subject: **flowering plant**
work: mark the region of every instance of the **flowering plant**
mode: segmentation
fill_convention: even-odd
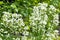
[[[31,13],[31,16],[29,16],[29,25],[28,24],[27,25],[24,23],[24,20],[22,19],[22,15],[21,14],[17,14],[17,13],[2,12],[4,13],[2,17],[2,22],[1,22],[2,28],[0,29],[0,36],[3,38],[5,37],[6,40],[8,39],[9,40],[9,38],[11,38],[10,40],[20,40],[20,39],[22,40],[28,40],[28,39],[23,39],[28,37],[26,37],[26,34],[28,36],[29,35],[31,36],[31,40],[56,40],[58,38],[58,31],[54,29],[57,27],[59,22],[58,22],[58,12],[57,12],[57,9],[53,5],[49,5],[47,3],[39,3],[38,6],[34,6],[34,8],[33,8],[33,13]],[[21,35],[24,35],[24,38],[22,37],[22,39],[20,38]],[[31,32],[27,31],[29,29],[31,30]],[[0,40],[3,40],[0,38]],[[30,28],[31,28],[31,29]]]
[[[11,37],[12,35],[18,37],[19,35],[19,37],[23,35],[23,34],[26,35],[28,35],[25,33],[29,33],[24,30],[25,26],[24,21],[23,23],[22,15],[20,14],[12,13],[14,14],[7,12],[2,12],[4,13],[2,17],[2,21],[1,24],[2,24],[4,28],[1,28],[0,31],[1,33],[5,33],[4,34],[1,34],[2,38],[4,35],[5,34],[6,37],[7,35],[7,38]],[[24,32],[23,33],[23,31],[24,31]]]
[[[53,5],[49,5],[46,3],[39,3],[38,6],[34,6],[33,10],[33,14],[32,12],[30,18],[29,16],[30,21],[30,25],[32,28],[32,35],[38,40],[54,40],[52,39],[57,38],[58,32],[58,31],[54,29],[58,26],[59,21],[58,23],[58,15],[57,10]]]

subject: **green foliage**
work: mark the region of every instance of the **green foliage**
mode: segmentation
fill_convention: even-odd
[[[60,9],[60,0],[11,0],[13,1],[6,0],[8,1],[2,0],[4,1],[0,1],[0,40],[3,40],[1,39],[6,40],[57,40],[58,35],[57,37],[58,34],[57,32],[58,32],[56,29],[58,25],[58,15],[59,11],[58,13],[59,10],[57,9]]]

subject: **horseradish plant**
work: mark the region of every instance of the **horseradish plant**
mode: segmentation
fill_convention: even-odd
[[[0,40],[5,40],[6,39],[6,40],[8,39],[8,40],[20,40],[21,39],[21,40],[29,40],[27,39],[26,34],[27,36],[30,35],[31,38],[31,40],[57,40],[58,37],[58,31],[54,29],[57,27],[59,22],[58,22],[58,12],[57,12],[57,9],[53,5],[49,5],[47,3],[39,3],[38,6],[34,6],[34,8],[33,8],[33,13],[31,13],[31,16],[29,16],[29,25],[25,25],[24,21],[23,22],[22,15],[21,14],[17,14],[17,13],[2,12],[4,13],[2,17],[2,21],[1,24],[2,25],[0,29]],[[28,29],[31,28],[31,32],[27,31]],[[24,37],[23,37],[22,38],[19,36],[24,35]],[[23,38],[26,38],[26,39]],[[5,37],[5,38],[4,37]],[[4,39],[3,39],[4,38]]]
[[[1,34],[0,34],[3,38],[5,35],[6,38],[4,39],[7,39],[12,36],[14,36],[11,38],[12,40],[16,38],[13,38],[16,37],[17,39],[17,36],[19,40],[20,36],[24,36],[29,34],[30,33],[25,30],[27,28],[24,28],[28,26],[25,26],[24,22],[22,18],[22,15],[21,14],[13,13],[14,14],[7,12],[2,12],[4,13],[2,17],[2,23],[0,24],[2,24],[4,28],[1,28],[0,31]]]
[[[29,17],[30,21],[29,19],[30,23],[30,27],[32,27],[32,34],[33,38],[31,39],[40,40],[54,40],[52,39],[57,40],[58,35],[57,37],[58,33],[58,31],[54,29],[57,27],[58,27],[58,22],[59,24],[58,19],[58,14],[57,10],[53,5],[49,5],[46,3],[39,3],[38,6],[34,6],[33,11],[34,12],[30,14],[32,15]]]

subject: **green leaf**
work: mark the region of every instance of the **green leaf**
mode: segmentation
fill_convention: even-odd
[[[3,1],[0,1],[0,5],[4,4],[3,3]]]
[[[15,4],[12,4],[11,7],[13,8],[17,8]]]

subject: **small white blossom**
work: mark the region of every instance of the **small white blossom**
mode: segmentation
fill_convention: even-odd
[[[0,31],[1,32],[3,32],[5,30],[1,28]]]
[[[54,11],[56,11],[56,8],[52,5],[50,5],[50,9]]]
[[[3,32],[6,33],[8,33],[8,31]]]
[[[27,26],[25,26],[24,29],[27,30],[30,28]]]
[[[29,33],[28,31],[24,31],[23,33],[26,37],[27,35],[28,37]]]
[[[60,31],[56,30],[54,32],[58,33]]]
[[[16,38],[16,40],[20,40],[20,38]]]

